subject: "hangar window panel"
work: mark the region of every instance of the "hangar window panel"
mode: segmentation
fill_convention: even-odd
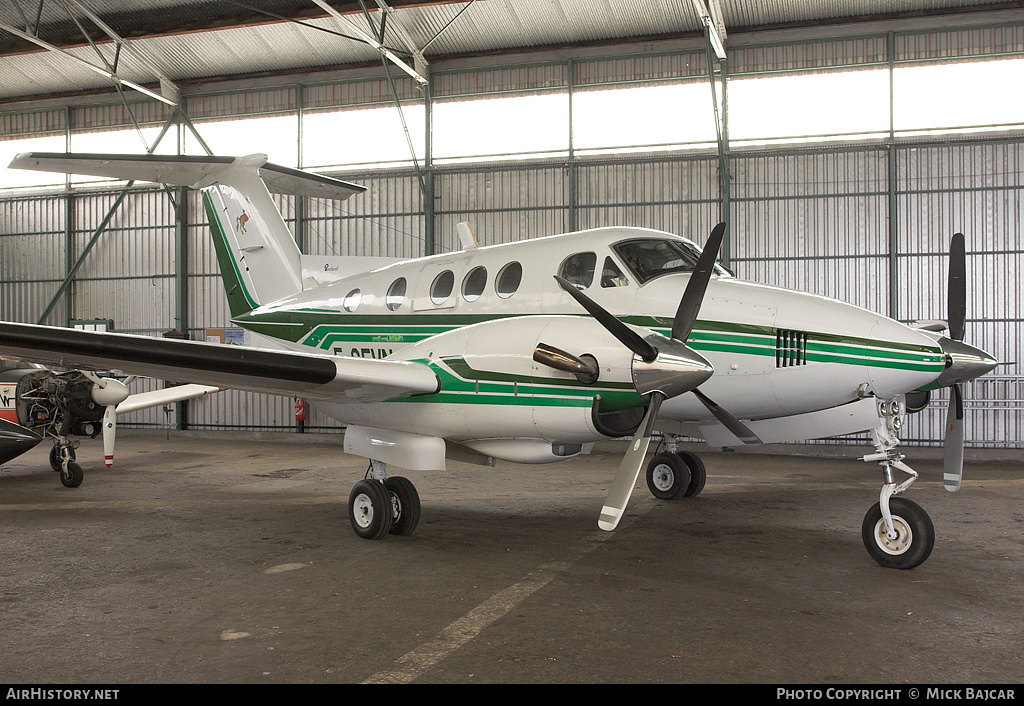
[[[62,134],[9,140],[0,139],[0,176],[0,189],[28,188],[48,186],[64,186],[66,175],[54,173],[30,170],[5,168],[17,154],[30,151],[66,152],[66,137]]]
[[[711,90],[707,81],[694,81],[684,83],[622,87],[574,92],[572,125],[574,150],[580,153],[625,150],[636,148],[665,147],[711,143],[717,140]],[[720,89],[717,97],[721,100]]]
[[[1024,125],[1024,96],[1017,88],[1024,73],[1024,59],[1004,59],[1000,60],[897,66],[893,72],[894,94],[893,116],[894,128],[897,132],[948,131],[960,128],[984,128],[997,129]]]
[[[242,156],[258,153],[267,154],[270,162],[289,167],[298,167],[298,116],[293,114],[244,118],[218,121],[194,121],[193,125],[216,156]],[[185,153],[191,155],[206,155],[205,151],[191,131],[185,129]]]
[[[153,154],[162,155],[173,155],[177,153],[177,134],[174,128],[170,128],[158,144],[156,141],[160,134],[162,126],[144,127],[137,131],[133,127],[113,130],[98,130],[83,132],[71,132],[71,152],[83,153],[145,154],[149,148],[156,144]],[[71,174],[71,184],[81,185],[93,183],[114,183],[118,180],[87,175],[77,175]]]
[[[412,161],[401,118],[396,107],[392,105],[365,108],[318,112],[303,112],[302,162],[305,168],[316,167],[393,165]],[[420,104],[402,105],[402,111],[418,159],[424,159],[425,131],[425,108]]]
[[[439,163],[498,157],[556,156],[568,154],[569,142],[569,94],[562,92],[486,98],[487,99],[438,101],[433,106],[433,144],[435,161]]]
[[[732,142],[789,141],[845,136],[869,136],[889,132],[889,71],[884,68],[849,71],[731,78],[728,83],[729,119],[729,135]]]

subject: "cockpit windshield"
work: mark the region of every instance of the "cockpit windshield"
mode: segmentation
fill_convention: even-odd
[[[701,253],[700,249],[688,242],[665,239],[654,239],[646,238],[622,241],[613,245],[612,249],[624,262],[641,285],[660,276],[671,273],[693,271]],[[715,275],[729,275],[728,270],[715,263]]]

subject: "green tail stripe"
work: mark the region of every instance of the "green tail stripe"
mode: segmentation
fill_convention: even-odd
[[[233,318],[244,314],[255,309],[258,305],[248,292],[242,280],[241,275],[230,252],[224,229],[208,194],[203,192],[203,201],[207,216],[231,315]]]

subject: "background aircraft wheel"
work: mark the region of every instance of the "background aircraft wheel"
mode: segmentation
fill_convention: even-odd
[[[364,480],[355,484],[349,496],[349,517],[353,528],[357,535],[365,539],[379,539],[385,536],[391,527],[393,515],[391,496],[382,483],[374,480]]]
[[[62,463],[61,448],[58,444],[54,444],[49,453],[49,462],[52,469],[56,472],[61,472],[62,468]],[[68,451],[70,460],[74,461],[76,458],[74,448],[69,446]]]
[[[679,455],[686,465],[690,473],[690,481],[682,497],[693,497],[699,495],[704,488],[706,481],[706,470],[703,461],[695,454],[688,452],[680,452]]]
[[[648,465],[646,473],[648,487],[654,496],[661,499],[676,499],[682,497],[689,487],[690,481],[690,472],[685,462],[679,455],[671,453],[662,453],[655,456]]]
[[[404,477],[396,476],[390,476],[384,480],[384,486],[391,496],[393,516],[390,533],[397,535],[407,535],[412,533],[418,524],[421,513],[420,499],[413,483]]]
[[[866,514],[862,526],[862,537],[868,552],[876,562],[884,567],[907,570],[917,567],[927,559],[933,549],[935,537],[933,525],[927,513],[918,505],[912,501],[901,498],[890,498],[890,508],[897,537],[893,540],[887,537],[880,506],[877,502]]]
[[[72,488],[80,486],[84,478],[84,472],[80,465],[73,461],[69,460],[65,468],[62,468],[60,478],[62,484],[66,487]]]

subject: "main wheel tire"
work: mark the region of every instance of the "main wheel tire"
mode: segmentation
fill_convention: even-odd
[[[381,482],[373,480],[364,480],[355,484],[349,496],[349,517],[352,526],[357,535],[365,539],[379,539],[385,536],[391,528],[393,517],[393,508],[390,494]]]
[[[682,497],[694,497],[700,494],[704,488],[706,483],[706,469],[704,464],[700,457],[695,454],[688,452],[679,452],[679,455],[686,465],[690,473],[690,481]]]
[[[883,567],[905,570],[912,569],[922,564],[929,556],[934,546],[935,536],[934,528],[929,516],[921,507],[912,501],[895,497],[890,499],[889,505],[897,538],[888,539],[880,506],[877,502],[866,514],[862,526],[862,536],[865,547],[873,559]]]
[[[384,486],[391,496],[393,517],[389,533],[397,535],[407,535],[412,533],[417,526],[421,515],[421,505],[417,490],[411,481],[401,476],[390,476],[384,480]]]
[[[647,484],[651,493],[656,497],[661,499],[672,500],[683,497],[689,486],[691,478],[689,470],[686,463],[679,455],[671,453],[662,453],[655,456],[648,465],[646,473]]]
[[[69,460],[65,469],[63,466],[60,473],[60,479],[63,486],[70,488],[74,488],[80,486],[84,478],[84,473],[82,468],[77,462]]]

